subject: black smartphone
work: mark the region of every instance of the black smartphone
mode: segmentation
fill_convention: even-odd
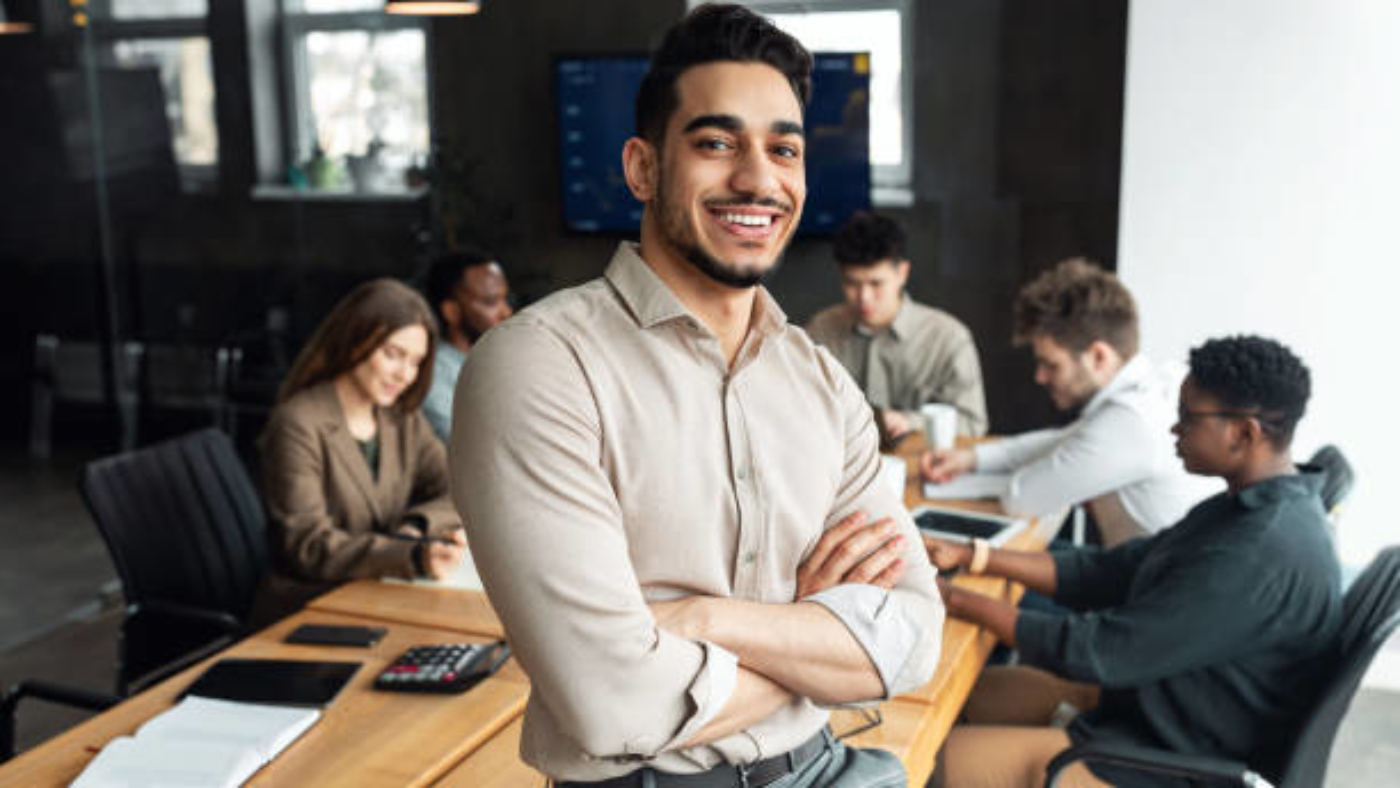
[[[349,625],[303,624],[294,629],[284,640],[289,643],[315,645],[324,645],[354,647],[367,647],[377,643],[388,631],[382,627],[370,627]]]

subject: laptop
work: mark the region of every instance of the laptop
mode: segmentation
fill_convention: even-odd
[[[1026,519],[994,514],[981,513],[946,507],[921,505],[910,512],[921,533],[938,538],[959,542],[969,542],[974,538],[984,538],[994,547],[1003,546],[1008,540],[1025,529],[1028,523]]]

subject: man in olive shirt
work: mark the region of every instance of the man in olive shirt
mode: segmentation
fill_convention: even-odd
[[[623,171],[632,193],[644,204],[640,245],[621,244],[602,278],[551,296],[490,331],[468,356],[456,397],[451,452],[454,497],[464,516],[480,579],[532,684],[521,736],[521,757],[561,785],[764,787],[897,785],[903,770],[889,752],[843,747],[826,728],[827,706],[899,695],[928,681],[937,666],[943,617],[932,569],[901,501],[880,482],[877,434],[869,408],[840,365],[793,328],[760,282],[773,268],[801,218],[805,195],[803,111],[812,59],[799,43],[743,7],[705,5],[666,34],[637,98],[637,134],[623,149]],[[846,554],[871,556],[850,573],[810,571]]]
[[[1084,549],[1035,554],[934,542],[929,553],[939,567],[961,566],[1014,579],[1070,608],[1071,614],[1027,611],[959,588],[943,589],[950,614],[989,627],[1002,641],[1017,648],[1026,667],[990,669],[980,678],[964,714],[970,724],[956,727],[946,743],[941,766],[948,786],[1040,786],[1047,761],[1069,744],[1114,739],[1189,754],[1243,760],[1274,780],[1305,712],[1325,680],[1341,615],[1340,573],[1320,498],[1321,475],[1301,472],[1290,459],[1289,445],[1310,393],[1310,372],[1286,347],[1258,336],[1211,340],[1191,352],[1190,372],[1180,390],[1176,448],[1189,472],[1223,478],[1229,489],[1198,504],[1174,527],[1107,551]],[[1067,786],[1176,785],[1181,782],[1095,764],[1076,766]],[[1066,730],[1048,726],[1062,701],[1081,709]]]
[[[814,340],[829,349],[858,382],[872,406],[879,410],[884,433],[893,438],[924,426],[919,408],[926,403],[946,403],[958,410],[958,433],[975,436],[986,434],[988,423],[978,352],[970,331],[951,314],[917,303],[904,292],[911,265],[905,255],[905,232],[893,219],[870,212],[858,212],[845,223],[834,240],[834,254],[840,265],[845,302],[820,312],[805,327]]]

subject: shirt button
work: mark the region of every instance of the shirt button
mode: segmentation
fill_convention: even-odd
[[[752,565],[756,561],[757,557],[756,551],[747,551],[743,556],[743,562],[748,565]]]
[[[737,478],[742,481],[747,479],[748,473],[746,468],[739,468],[736,473]]]

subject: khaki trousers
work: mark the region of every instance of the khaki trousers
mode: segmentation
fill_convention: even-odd
[[[1038,788],[1044,784],[1046,766],[1053,757],[1072,743],[1063,729],[1050,725],[1061,703],[1071,704],[1081,712],[1097,705],[1099,692],[1096,686],[1064,680],[1042,670],[1019,666],[984,669],[964,710],[965,722],[954,727],[945,743],[937,769],[929,785],[945,788]],[[1060,785],[1069,788],[1108,788],[1108,784],[1097,778],[1080,762],[1063,772]]]

